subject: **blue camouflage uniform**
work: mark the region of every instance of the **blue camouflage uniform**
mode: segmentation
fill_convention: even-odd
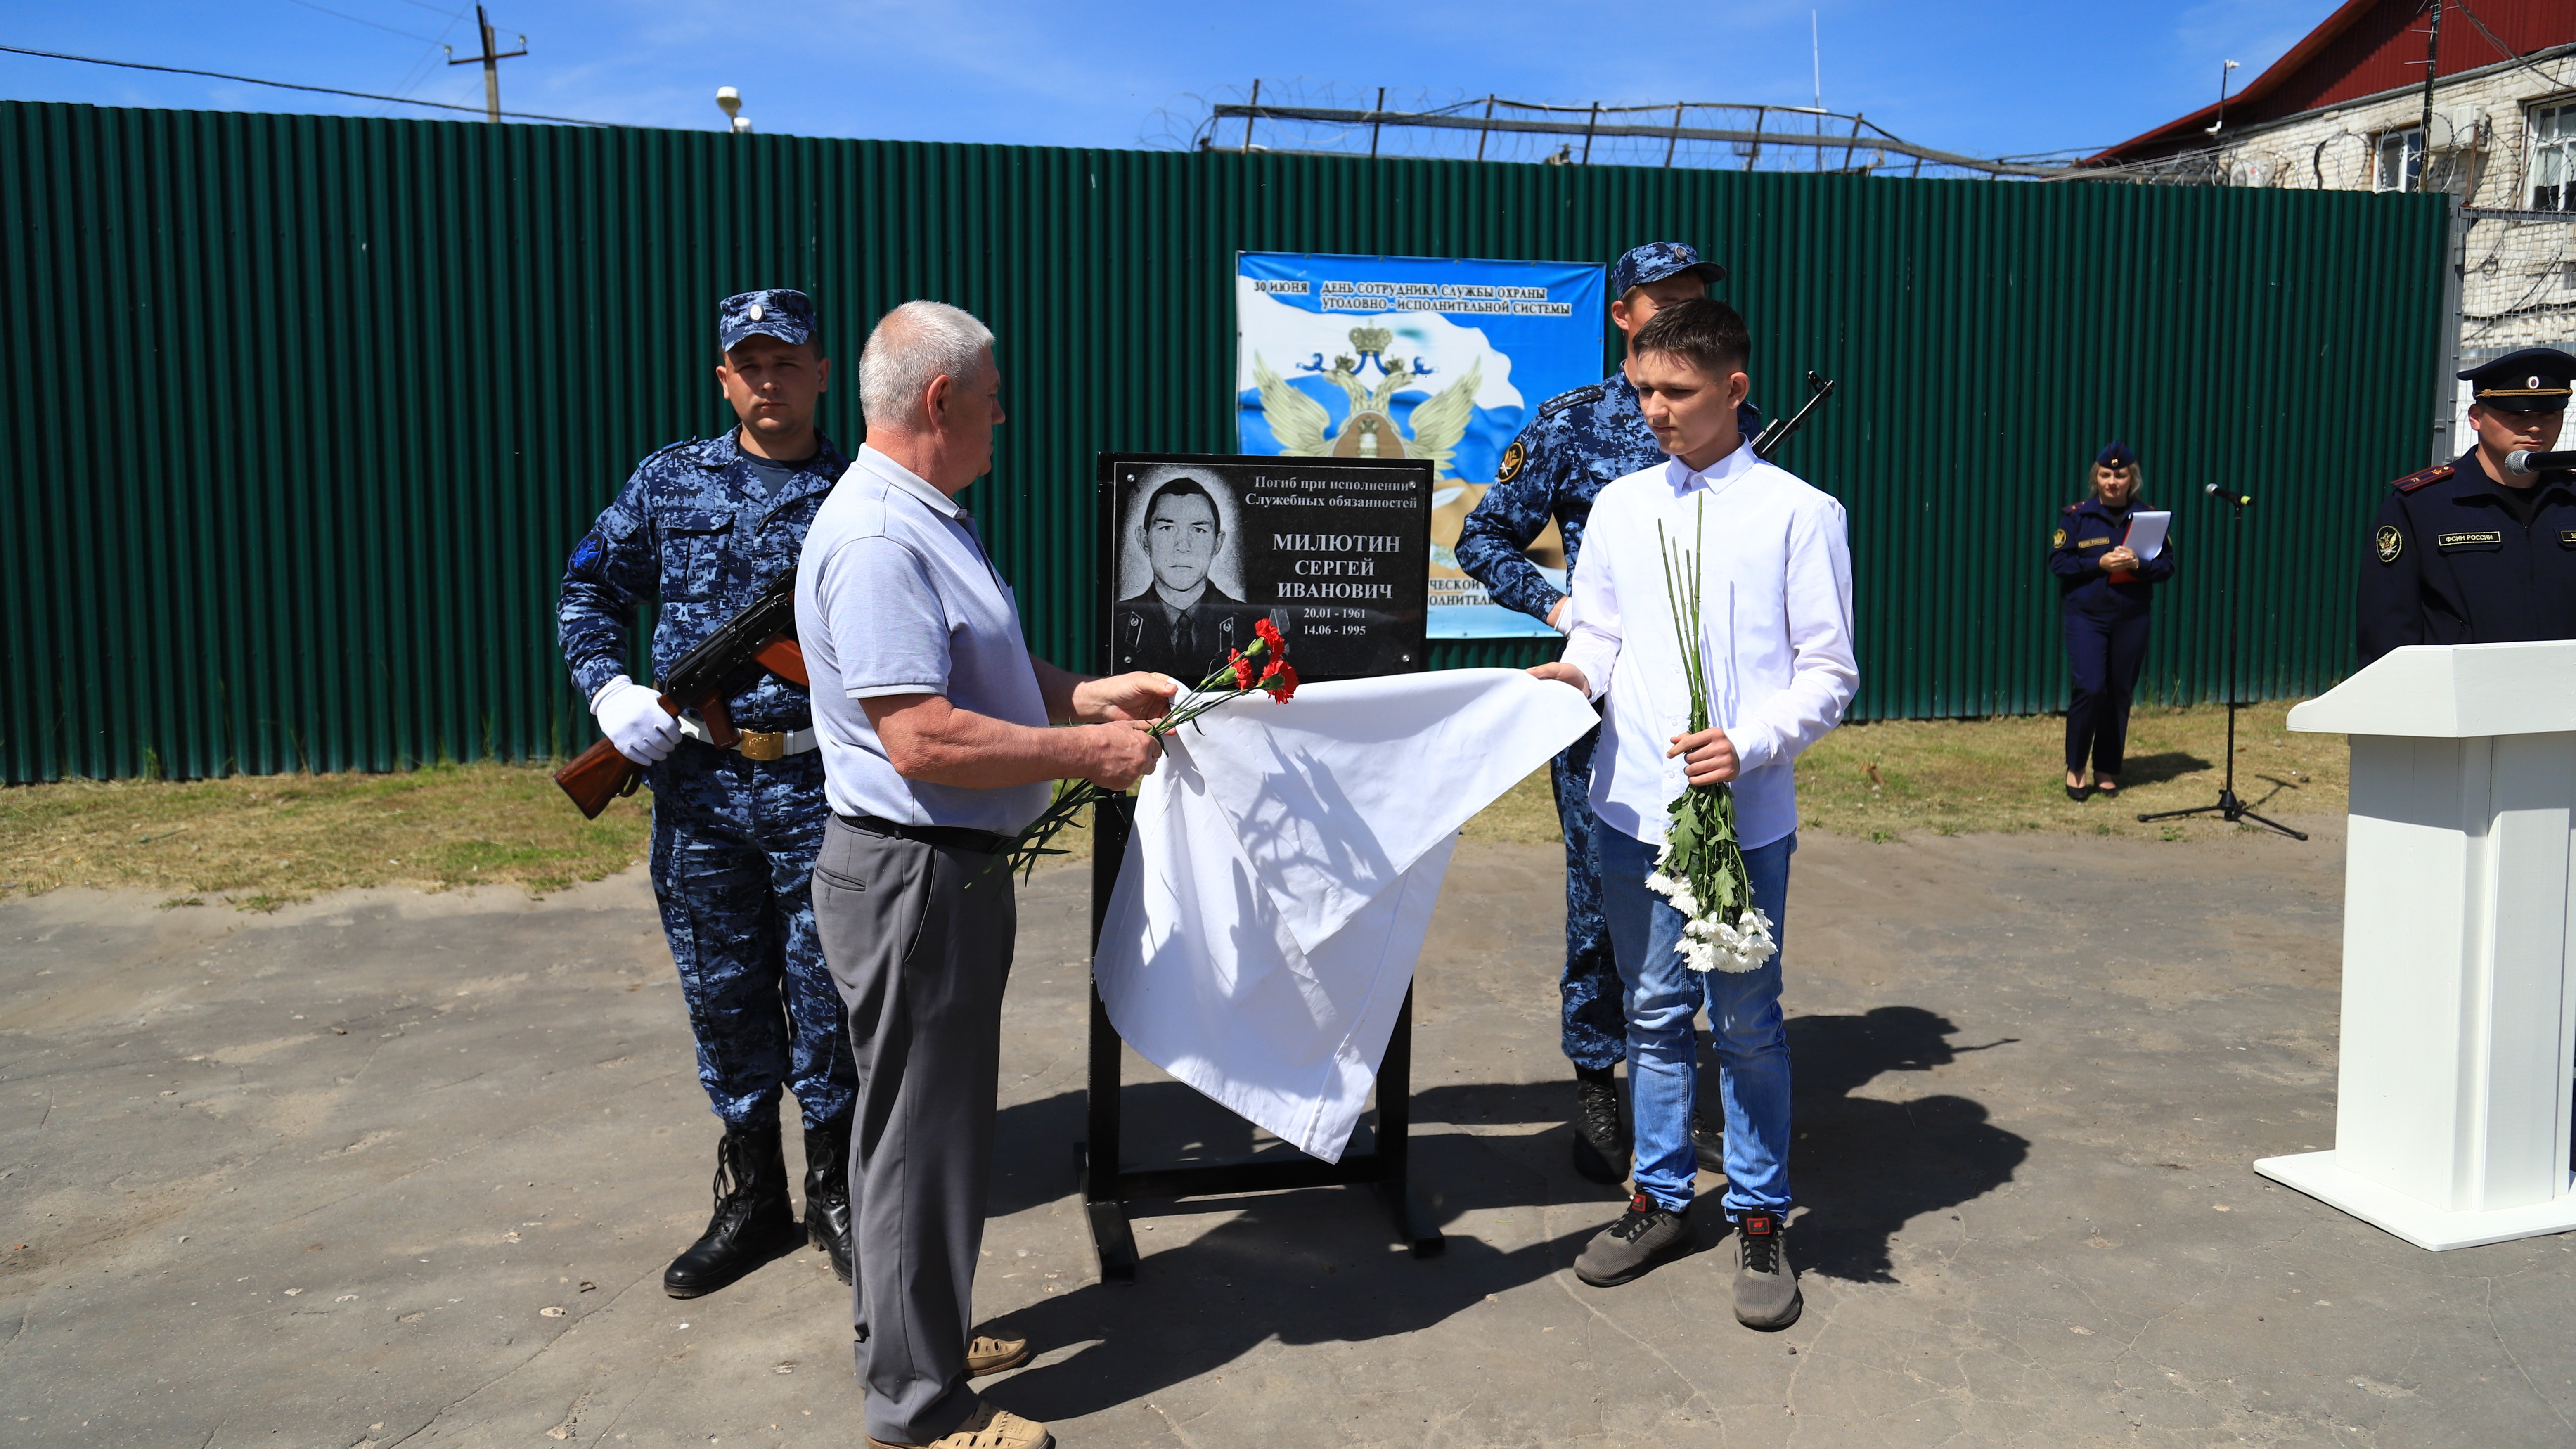
[[[1569,574],[1576,565],[1589,512],[1602,488],[1618,477],[1661,464],[1666,457],[1643,418],[1635,388],[1622,372],[1547,400],[1504,452],[1494,483],[1463,522],[1455,553],[1460,569],[1480,582],[1494,601],[1544,621],[1564,595],[1524,553],[1553,519],[1562,537]],[[1567,858],[1566,959],[1561,979],[1562,1049],[1574,1066],[1604,1071],[1624,1059],[1627,1025],[1620,982],[1604,914],[1588,779],[1598,736],[1597,727],[1553,759],[1550,772]],[[1631,251],[1612,272],[1612,294],[1704,265],[1690,248],[1657,243]],[[1761,414],[1748,403],[1739,408],[1738,421],[1747,442],[1761,429]],[[1640,253],[1666,252],[1641,262]]]
[[[644,772],[654,797],[651,876],[697,1042],[700,1078],[718,1115],[734,1130],[775,1124],[781,1085],[795,1092],[808,1130],[847,1120],[855,1100],[856,1071],[837,993],[822,959],[808,882],[828,816],[821,753],[811,749],[763,762],[692,738]],[[572,552],[559,597],[559,638],[575,683],[587,699],[626,669],[629,622],[637,604],[659,600],[651,657],[655,678],[795,566],[810,523],[849,459],[818,431],[820,450],[774,487],[765,486],[730,431],[718,438],[674,444],[647,457]],[[761,670],[727,700],[733,722],[742,731],[811,731],[807,690]],[[764,299],[771,311],[805,302],[799,293],[767,292],[727,300]]]

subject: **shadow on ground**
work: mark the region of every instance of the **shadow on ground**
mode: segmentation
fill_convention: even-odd
[[[2164,783],[2192,774],[2217,768],[2215,762],[2185,751],[2168,751],[2156,754],[2127,756],[2117,778],[2123,788]]]
[[[1376,1198],[1358,1189],[1331,1189],[1228,1199],[1130,1204],[1144,1258],[1136,1286],[1089,1284],[1011,1315],[1007,1327],[1042,1344],[1084,1346],[998,1386],[997,1402],[1046,1422],[1081,1418],[1223,1370],[1271,1339],[1290,1345],[1363,1342],[1417,1333],[1570,1265],[1598,1223],[1504,1252],[1470,1236],[1451,1236],[1443,1261],[1418,1270],[1395,1251]],[[1833,1207],[1801,1217],[1796,1245],[1804,1272],[1855,1281],[1894,1283],[1888,1239],[1909,1220],[1977,1198],[2009,1180],[2028,1152],[2027,1140],[1993,1125],[1983,1104],[1953,1095],[1889,1101],[1850,1095],[1888,1073],[1930,1072],[1966,1052],[2012,1045],[1953,1046],[1951,1022],[1920,1007],[1889,1006],[1856,1015],[1796,1016],[1788,1022],[1798,1086],[1795,1171],[1807,1195]],[[1443,1223],[1491,1208],[1600,1203],[1607,1218],[1623,1191],[1581,1180],[1570,1168],[1565,1083],[1438,1085],[1415,1093],[1414,1185]],[[1132,1163],[1293,1152],[1184,1086],[1165,1079],[1124,1088],[1127,1158]],[[1003,1110],[997,1133],[996,1218],[1036,1206],[1077,1188],[1072,1144],[1084,1122],[1083,1095],[1069,1092]],[[1237,1217],[1159,1252],[1150,1226],[1156,1219],[1231,1210]],[[1721,1245],[1727,1228],[1712,1203],[1698,1212],[1701,1251]],[[1436,1124],[1483,1129],[1550,1123],[1534,1135],[1421,1131]]]

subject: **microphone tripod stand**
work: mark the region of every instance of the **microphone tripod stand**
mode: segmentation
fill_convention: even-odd
[[[2251,811],[2234,791],[2239,664],[2243,629],[2242,615],[2234,611],[2243,558],[2242,524],[2248,496],[2221,491],[2216,484],[2207,484],[2204,491],[2231,504],[2229,567],[2222,583],[2221,609],[2227,615],[2229,636],[2226,669],[2227,748],[2222,787],[2216,804],[2137,816],[2141,823],[2215,813],[2229,823],[2253,822],[2304,843],[2309,836]]]

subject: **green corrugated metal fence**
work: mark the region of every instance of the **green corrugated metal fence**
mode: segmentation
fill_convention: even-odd
[[[2317,690],[2348,668],[2352,576],[2378,483],[2424,462],[2440,391],[2443,202],[2413,197],[947,145],[0,103],[0,323],[0,772],[7,779],[393,767],[430,759],[567,753],[592,734],[553,649],[552,600],[564,553],[647,450],[730,422],[712,379],[714,299],[756,285],[809,289],[844,368],[822,423],[848,446],[859,441],[853,367],[867,322],[903,298],[934,295],[977,311],[1000,333],[1011,413],[993,477],[973,494],[1044,653],[1078,663],[1089,626],[1093,451],[1231,449],[1231,258],[1238,249],[1604,261],[1638,240],[1683,237],[1725,261],[1756,338],[1756,400],[1793,407],[1807,366],[1843,387],[1781,461],[1850,505],[1861,611],[1862,718],[2041,711],[2064,699],[2046,538],[2099,442],[2122,435],[2144,454],[2151,501],[2176,507],[2183,572],[2161,603],[2147,688],[2163,698],[2211,697],[2221,657],[2210,480],[2253,492],[2247,679],[2263,695]],[[1498,662],[1528,645],[1448,648],[1451,662]]]

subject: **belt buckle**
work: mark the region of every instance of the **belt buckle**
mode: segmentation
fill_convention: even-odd
[[[745,759],[765,762],[781,760],[786,757],[787,732],[741,731],[737,749]]]

